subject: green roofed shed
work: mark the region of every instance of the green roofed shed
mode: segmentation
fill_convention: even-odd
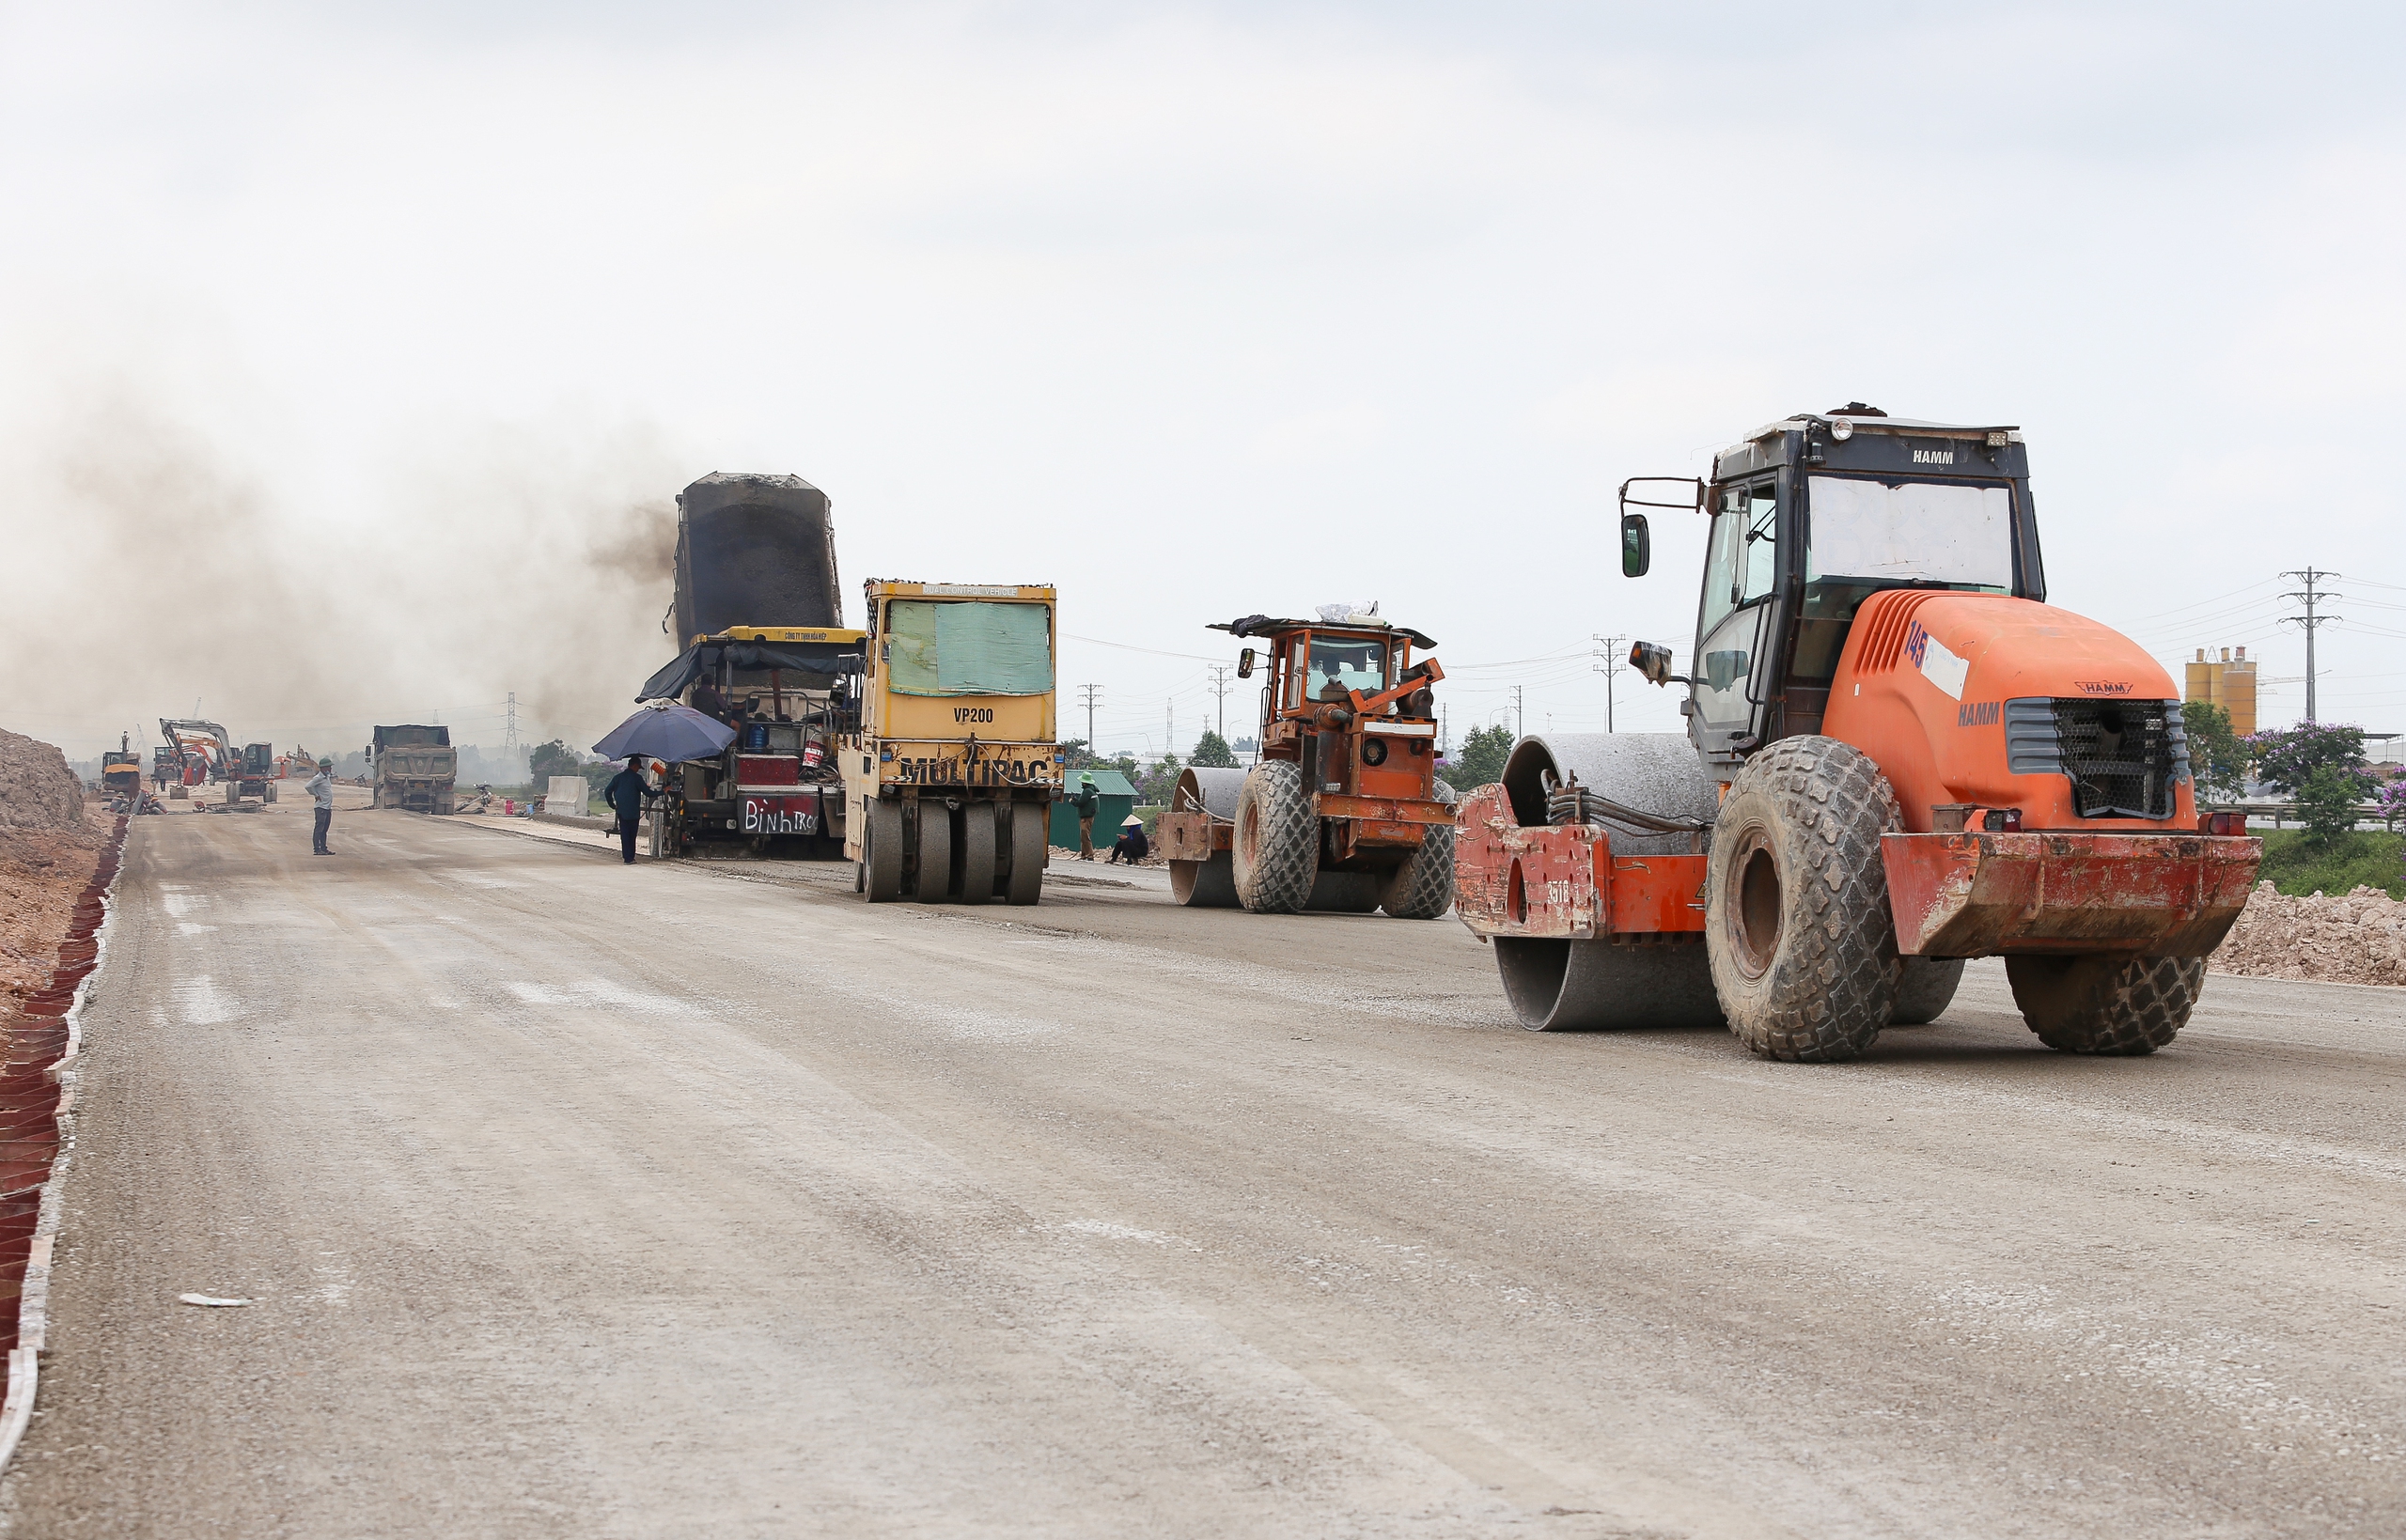
[[[1081,775],[1090,776],[1101,797],[1092,835],[1098,850],[1107,849],[1135,803],[1135,789],[1122,775],[1113,770],[1098,769],[1085,771],[1071,770],[1065,776],[1063,800],[1053,804],[1050,825],[1050,843],[1057,848],[1074,850],[1078,848],[1078,817],[1071,800],[1077,793]]]

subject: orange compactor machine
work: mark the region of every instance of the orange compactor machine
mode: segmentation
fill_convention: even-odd
[[[1774,422],[1716,457],[1711,479],[1637,478],[1621,488],[1623,574],[1642,577],[1651,563],[1647,507],[1676,507],[1711,521],[1691,672],[1676,676],[1668,648],[1640,642],[1630,661],[1652,682],[1685,686],[1686,734],[1524,738],[1499,782],[1465,798],[1458,812],[1456,910],[1493,946],[1515,1015],[1534,1029],[1723,1022],[1758,1054],[1827,1062],[1862,1053],[1886,1026],[1932,1020],[1951,1000],[1967,958],[2002,955],[2018,1009],[2045,1045],[2073,1053],[2146,1054],[2170,1041],[2190,1016],[2211,953],[2244,907],[2262,852],[2239,814],[2198,814],[2175,681],[2142,647],[2105,626],[2048,603],[2023,439],[2017,428],[1899,420],[1857,403]]]

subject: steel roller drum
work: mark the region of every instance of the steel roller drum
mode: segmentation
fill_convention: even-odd
[[[1724,1025],[1701,937],[1666,945],[1617,944],[1613,941],[1497,938],[1492,941],[1508,999],[1523,1026],[1542,1031],[1653,1027],[1689,1028]],[[1542,771],[1570,775],[1601,796],[1643,812],[1664,817],[1712,817],[1717,806],[1717,786],[1706,777],[1690,739],[1675,734],[1539,735],[1521,739],[1508,758],[1502,781],[1516,817],[1523,826],[1546,822]],[[1686,833],[1652,833],[1607,826],[1616,855],[1689,854],[1694,838]]]

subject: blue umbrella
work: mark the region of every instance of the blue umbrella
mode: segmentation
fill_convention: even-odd
[[[593,752],[608,759],[647,758],[674,763],[718,755],[735,737],[735,730],[700,711],[680,705],[656,703],[637,711],[592,746]]]

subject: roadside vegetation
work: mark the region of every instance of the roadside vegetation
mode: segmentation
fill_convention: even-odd
[[[2264,857],[2259,875],[2285,895],[2301,896],[2320,892],[2336,897],[2362,885],[2385,891],[2391,898],[2406,898],[2406,835],[2367,831],[2323,839],[2305,830],[2258,831],[2264,842]]]

